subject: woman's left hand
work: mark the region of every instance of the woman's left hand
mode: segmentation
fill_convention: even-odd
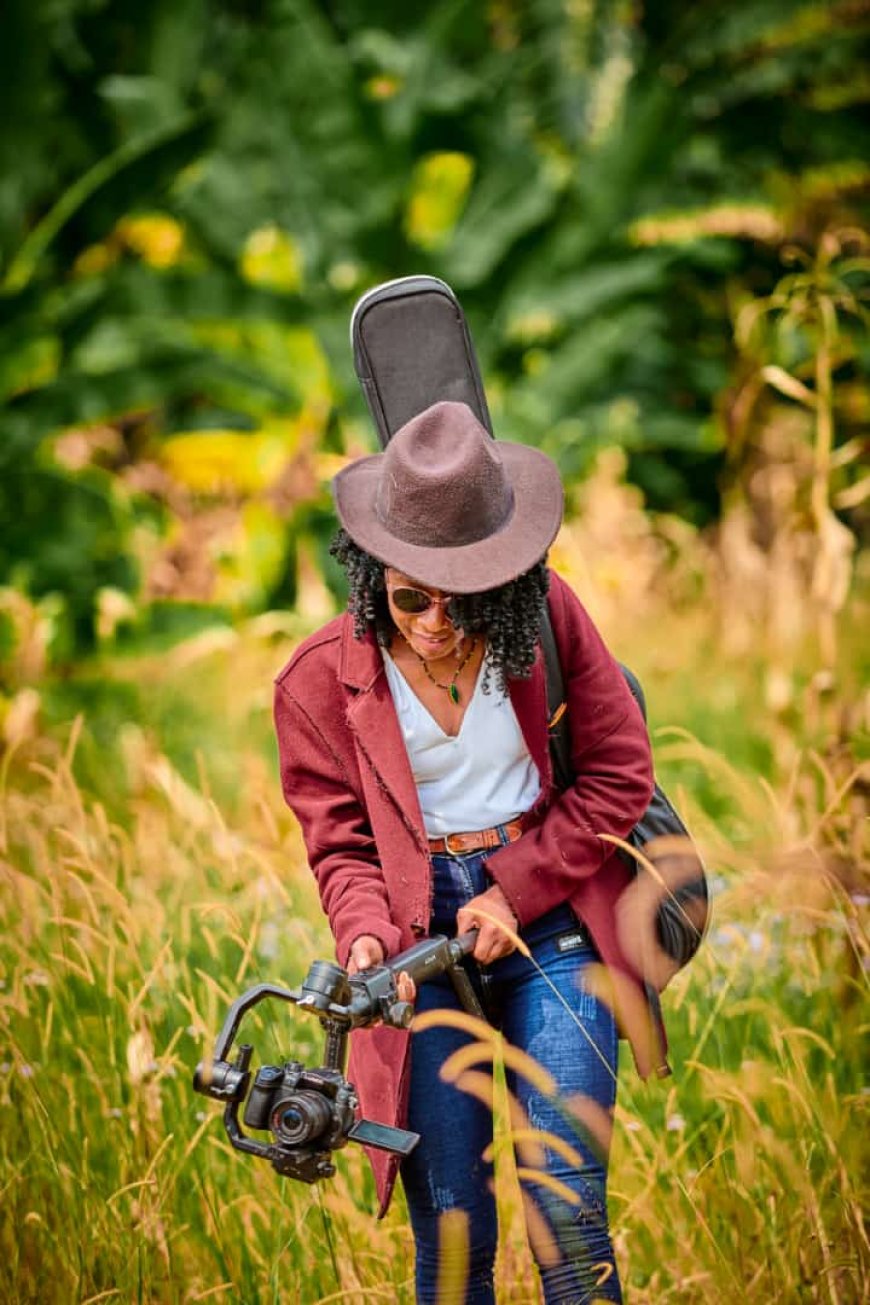
[[[499,885],[494,885],[485,892],[475,897],[459,910],[456,917],[457,933],[463,933],[475,928],[479,930],[473,954],[474,960],[487,965],[515,950],[516,945],[511,935],[518,931],[518,921]]]

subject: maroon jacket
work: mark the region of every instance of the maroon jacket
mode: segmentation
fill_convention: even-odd
[[[430,858],[417,793],[379,649],[372,635],[356,641],[351,616],[344,614],[307,639],[275,680],[275,714],[284,796],[299,820],[324,907],[336,940],[339,964],[346,965],[352,942],[362,934],[376,935],[391,956],[426,935],[430,911]],[[576,784],[562,795],[554,788],[548,745],[545,673],[540,649],[530,679],[510,682],[510,697],[530,753],[540,772],[542,789],[521,839],[492,853],[486,864],[523,926],[566,900],[588,927],[603,961],[620,979],[618,998],[643,1005],[643,988],[616,935],[614,908],[630,874],[600,832],[625,837],[646,809],[654,786],[647,728],[620,671],[578,599],[563,581],[551,572],[550,611],[566,685]],[[393,1125],[405,1122],[410,1033],[381,1026],[352,1034],[349,1074],[358,1091],[364,1117]],[[381,1152],[371,1152],[383,1214],[389,1202],[399,1161]],[[631,1037],[635,1057],[644,1075],[659,1067],[662,1050],[656,1039]]]

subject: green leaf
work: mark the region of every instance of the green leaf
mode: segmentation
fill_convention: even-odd
[[[448,279],[460,287],[479,285],[505,259],[516,242],[554,213],[558,198],[558,188],[533,156],[515,153],[498,168],[491,168],[473,187],[463,215],[457,225],[444,258]]]
[[[129,200],[128,187],[140,185],[145,172],[153,183],[155,176],[170,177],[202,148],[209,125],[203,113],[187,114],[179,121],[144,138],[129,141],[94,165],[63,192],[48,212],[32,230],[6,270],[2,287],[4,291],[19,291],[30,281],[38,263],[50,245],[73,216],[102,191],[107,195],[112,188]]]

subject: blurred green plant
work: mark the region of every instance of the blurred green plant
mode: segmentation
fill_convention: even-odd
[[[8,128],[0,149],[0,381],[5,401],[0,459],[0,515],[22,520],[0,555],[1,569],[36,600],[53,591],[68,601],[78,649],[95,641],[96,593],[108,584],[146,606],[154,596],[221,600],[219,556],[234,547],[211,531],[217,510],[255,501],[249,518],[262,523],[267,499],[276,513],[274,547],[242,546],[248,578],[231,599],[245,610],[297,587],[295,534],[324,499],[322,454],[358,453],[362,402],[352,376],[346,329],[353,298],[372,282],[420,270],[442,275],[457,288],[471,321],[499,434],[538,443],[557,458],[569,483],[586,474],[601,446],[620,444],[650,504],[701,524],[717,517],[724,442],[716,401],[740,365],[731,343],[731,300],[772,294],[783,244],[814,250],[820,230],[862,223],[866,210],[860,42],[868,20],[865,0],[820,4],[786,0],[643,7],[504,0],[472,8],[452,0],[408,10],[389,0],[286,0],[241,8],[230,0],[184,0],[140,6],[129,0],[60,0],[47,7],[9,0],[0,65],[0,111]],[[51,457],[69,432],[80,433],[78,466]],[[184,463],[204,465],[177,487],[178,435],[188,440]],[[91,504],[95,521],[83,533],[81,503]],[[320,354],[312,373],[302,353]]]
[[[856,551],[867,523],[866,508],[870,484],[862,458],[868,406],[864,377],[870,315],[870,239],[853,228],[822,231],[814,250],[786,247],[782,259],[792,266],[768,295],[737,301],[734,334],[741,359],[734,386],[723,398],[723,415],[727,432],[731,490],[722,529],[722,560],[737,587],[746,587],[752,571],[759,582],[745,601],[756,606],[767,656],[775,672],[790,674],[794,661],[794,647],[808,626],[816,646],[820,672],[831,677],[837,664],[837,622],[850,593]]]

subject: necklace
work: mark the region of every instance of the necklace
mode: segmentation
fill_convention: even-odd
[[[460,674],[469,660],[476,646],[476,639],[472,639],[469,648],[456,668],[449,683],[442,683],[435,679],[430,670],[425,659],[411,647],[411,649],[420,662],[427,677],[432,683],[447,693],[449,698],[455,705],[459,705],[461,700],[459,690],[456,683]]]

